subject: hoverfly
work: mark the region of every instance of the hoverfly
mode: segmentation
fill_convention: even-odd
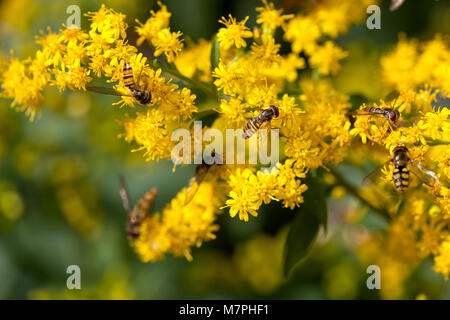
[[[140,234],[140,227],[145,218],[149,216],[152,211],[157,193],[157,189],[155,187],[148,192],[136,203],[135,207],[131,211],[130,202],[130,198],[129,193],[124,179],[121,175],[119,178],[120,184],[120,195],[122,200],[123,206],[128,215],[128,218],[126,230],[128,235],[128,239],[130,242],[138,238]]]
[[[404,146],[399,145],[393,149],[391,159],[373,171],[367,176],[364,179],[362,183],[365,186],[371,185],[377,181],[380,175],[382,175],[382,168],[392,163],[394,167],[392,178],[396,190],[400,192],[405,192],[409,186],[410,170],[425,184],[430,185],[439,183],[439,179],[437,177],[435,172],[426,169],[418,162],[409,158],[408,153],[408,149]]]
[[[258,115],[254,118],[248,121],[243,131],[244,131],[242,137],[246,139],[250,138],[252,136],[259,130],[264,123],[269,123],[273,118],[277,118],[279,115],[279,109],[275,106],[270,104],[269,108],[262,110],[259,115]]]
[[[201,164],[197,164],[195,168],[195,172],[192,178],[191,178],[187,187],[185,202],[184,204],[187,205],[193,198],[198,190],[201,183],[204,179],[211,167],[215,165],[217,163],[211,163],[213,161],[208,161],[210,164],[207,163],[203,160]],[[214,151],[211,155],[212,158],[215,158],[215,154]]]
[[[395,11],[397,9],[403,4],[404,0],[391,0],[390,11]]]
[[[385,97],[385,102],[392,102],[390,108],[379,108],[381,107],[368,106],[360,110],[353,112],[349,112],[348,115],[353,116],[380,116],[388,120],[390,125],[396,129],[400,126],[404,126],[404,122],[399,122],[400,114],[394,107],[397,100],[399,96],[399,91],[392,91]]]
[[[129,89],[130,93],[129,95],[120,92],[112,88],[103,87],[95,86],[87,86],[86,89],[93,92],[104,94],[120,96],[129,96],[134,98],[135,100],[144,105],[150,103],[152,96],[150,92],[139,86],[135,83],[132,68],[129,62],[125,61],[123,71],[123,75],[124,85]]]

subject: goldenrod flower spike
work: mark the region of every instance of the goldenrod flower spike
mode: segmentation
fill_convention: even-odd
[[[373,69],[380,68],[381,82],[367,103],[353,106],[350,97],[337,89],[336,84],[341,80],[341,90],[356,92],[337,76],[360,80],[360,73],[352,69],[354,49],[336,46],[334,39],[365,19],[367,6],[374,3],[368,0],[334,0],[312,1],[298,14],[284,14],[271,3],[264,0],[256,10],[256,18],[246,17],[239,21],[231,15],[221,18],[216,37],[184,45],[183,34],[170,28],[171,15],[166,6],[158,2],[159,10],[151,11],[147,20],[134,26],[138,36],[137,45],[147,41],[154,49],[155,60],[149,61],[128,41],[126,16],[103,5],[98,11],[88,13],[90,24],[87,30],[63,27],[59,32],[47,31],[36,38],[40,48],[33,57],[22,60],[13,55],[8,63],[1,64],[2,97],[13,99],[11,104],[32,118],[39,113],[44,102],[44,90],[51,87],[83,91],[92,80],[104,77],[111,90],[123,95],[115,104],[133,108],[137,102],[129,93],[130,83],[136,83],[152,96],[149,102],[118,121],[124,127],[120,138],[133,145],[133,151],[141,151],[146,161],[170,160],[176,142],[170,138],[175,129],[184,128],[193,138],[195,121],[209,119],[208,125],[225,135],[226,129],[241,128],[271,106],[276,106],[279,115],[270,119],[271,128],[279,130],[280,143],[277,150],[280,156],[267,175],[258,170],[263,164],[228,164],[210,167],[195,192],[185,187],[161,210],[145,218],[132,245],[141,259],[146,262],[164,259],[169,254],[192,260],[191,248],[213,239],[218,228],[217,215],[225,211],[232,218],[248,221],[260,215],[262,206],[275,201],[289,209],[301,208],[307,196],[309,174],[318,176],[327,171],[322,181],[336,198],[350,194],[359,199],[362,206],[354,209],[360,216],[368,207],[389,221],[385,235],[365,236],[355,244],[361,261],[379,264],[384,271],[382,295],[393,298],[401,293],[398,289],[420,260],[430,255],[435,259],[435,270],[448,277],[450,273],[449,229],[450,225],[450,133],[449,110],[437,105],[440,97],[450,96],[450,49],[447,37],[438,35],[427,41],[419,41],[401,36],[397,45],[384,53]],[[394,166],[389,160],[398,145],[408,149],[408,165],[415,163],[435,178],[433,183],[425,184],[411,174],[407,193],[393,201],[390,191],[395,191],[392,181]],[[334,166],[343,162],[355,171],[365,168],[369,160],[376,164],[387,163],[381,170],[377,186],[365,189],[355,187]],[[369,113],[353,118],[348,115],[372,108],[390,108],[395,118],[395,126],[390,123],[394,118]],[[381,99],[381,93],[395,90],[399,91],[397,100],[391,103]],[[129,63],[134,80],[124,81],[124,61]],[[277,29],[288,43],[283,50],[275,35]],[[257,21],[253,32],[246,26],[251,18]],[[200,152],[208,145],[203,140]],[[253,136],[261,136],[260,128]],[[192,149],[188,158],[195,157]]]

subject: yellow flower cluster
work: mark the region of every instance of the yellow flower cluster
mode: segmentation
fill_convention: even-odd
[[[176,57],[174,62],[179,71],[186,77],[194,79],[194,78],[204,82],[211,82],[211,72],[210,55],[212,46],[211,42],[204,39],[200,39],[197,44],[193,44],[189,45]]]
[[[430,176],[435,176],[430,183],[430,190],[436,197],[436,202],[444,214],[448,215],[449,211],[448,187],[449,179],[448,142],[450,138],[450,124],[449,120],[450,110],[444,107],[433,112],[432,102],[436,101],[436,89],[421,89],[416,92],[412,90],[406,90],[401,92],[395,101],[388,102],[381,100],[380,104],[376,103],[372,105],[382,108],[396,108],[401,114],[404,124],[394,131],[392,124],[385,119],[376,116],[358,117],[354,124],[354,128],[349,131],[353,135],[359,135],[363,143],[370,141],[384,146],[390,155],[395,147],[400,145],[408,148],[410,160],[419,162],[424,167],[432,172]],[[388,170],[384,171],[386,181],[391,181],[393,165],[391,164]],[[443,143],[443,146],[435,146]],[[362,108],[367,107],[363,104]]]
[[[217,37],[221,45],[225,49],[229,49],[233,46],[237,48],[246,47],[246,43],[244,38],[248,38],[252,37],[252,33],[245,25],[245,24],[249,17],[248,16],[243,20],[239,22],[234,18],[233,18],[230,13],[228,21],[224,16],[219,22],[225,25],[225,28],[221,28],[217,34]]]
[[[274,200],[282,200],[285,207],[293,209],[301,204],[303,201],[302,193],[307,190],[307,185],[301,184],[300,179],[305,177],[305,173],[297,171],[293,167],[293,162],[287,160],[284,164],[272,169],[273,173],[265,174],[260,171],[256,172],[249,168],[244,169],[238,168],[233,172],[229,173],[228,182],[228,186],[232,189],[229,193],[230,198],[226,202],[226,207],[230,207],[230,216],[234,217],[238,214],[241,220],[248,221],[248,213],[257,217],[257,211],[263,203],[267,204]]]
[[[86,14],[91,20],[90,31],[86,32],[75,27],[65,28],[54,34],[49,28],[48,34],[42,34],[36,41],[43,48],[37,51],[35,57],[26,59],[22,61],[13,57],[2,74],[1,81],[3,90],[2,96],[8,98],[14,98],[13,105],[18,104],[21,110],[25,110],[32,120],[43,104],[42,90],[51,86],[55,86],[61,91],[67,87],[72,90],[81,89],[85,90],[89,82],[93,80],[93,76],[100,77],[104,76],[111,82],[120,81],[115,89],[126,94],[128,89],[123,85],[123,69],[124,61],[129,61],[135,73],[135,77],[140,76],[136,81],[152,93],[152,104],[159,103],[164,105],[161,109],[170,114],[170,119],[186,118],[197,109],[193,103],[196,95],[191,95],[189,89],[178,90],[177,85],[166,82],[159,69],[155,71],[148,66],[147,59],[137,52],[136,47],[128,44],[126,40],[126,32],[127,26],[124,15],[107,8],[103,5],[98,11]],[[159,44],[155,49],[165,53],[173,58],[179,50],[173,50],[172,35],[165,33],[158,33]],[[164,26],[169,22],[165,6],[161,6],[161,10],[156,13],[152,12],[152,26],[159,25]],[[122,103],[133,105],[134,99],[123,95]]]
[[[249,221],[249,214],[255,216],[263,203],[267,204],[273,200],[282,202],[283,206],[293,209],[303,202],[302,194],[308,187],[300,182],[309,170],[324,166],[324,162],[339,162],[343,159],[345,147],[351,137],[348,132],[349,124],[344,111],[349,108],[348,97],[333,90],[328,82],[303,82],[299,91],[305,93],[293,97],[282,93],[288,83],[297,80],[297,70],[305,67],[304,60],[295,53],[284,56],[279,55],[280,45],[275,42],[274,35],[277,27],[284,27],[286,22],[293,15],[283,16],[281,10],[275,10],[273,5],[265,3],[264,7],[257,8],[262,32],[257,30],[252,34],[245,26],[246,19],[238,23],[233,17],[219,21],[226,26],[220,29],[217,36],[220,45],[221,57],[212,75],[215,79],[214,84],[226,97],[220,99],[219,112],[220,116],[213,124],[212,128],[242,128],[248,119],[257,115],[261,109],[273,103],[279,107],[280,117],[272,122],[272,127],[281,129],[282,138],[285,143],[284,152],[287,158],[283,163],[274,168],[272,174],[262,174],[254,165],[245,167],[228,165],[218,168],[216,177],[226,182],[222,189],[229,194],[224,206],[229,208],[231,217],[238,216],[240,220]],[[127,139],[134,139],[148,151],[158,146],[158,152],[148,154],[150,159],[167,157],[170,143],[167,133],[171,131],[160,120],[159,112],[155,111],[150,115],[143,117],[137,126],[143,129],[140,134],[135,128],[138,117],[125,125],[127,132]],[[201,54],[206,57],[212,43],[201,40],[199,44],[187,48],[176,58],[175,63],[184,76],[195,76],[198,71],[202,71],[202,80],[207,80],[211,74],[207,69],[202,69],[198,62],[186,65],[192,58]],[[137,242],[142,249],[137,252],[159,256],[158,249],[150,248],[151,241],[145,236],[154,232],[159,235],[157,218],[148,219],[148,232],[144,227],[141,238]],[[248,51],[241,50],[248,45],[244,39],[253,37],[253,41]],[[183,189],[176,198],[182,198],[187,189]],[[156,139],[150,138],[155,135],[157,130],[159,134]],[[202,197],[197,194],[193,201]],[[164,227],[170,223],[165,220]],[[165,252],[174,250],[160,249]],[[152,240],[157,235],[152,234]]]
[[[158,11],[151,11],[149,20],[136,26],[140,45],[145,39],[153,46],[158,57],[150,66],[134,46],[127,43],[125,16],[103,6],[96,12],[88,14],[92,22],[88,32],[71,28],[41,36],[37,41],[42,47],[34,57],[22,61],[13,57],[2,75],[3,96],[13,99],[32,115],[43,103],[42,90],[53,85],[60,89],[83,90],[94,77],[105,77],[107,81],[117,83],[114,88],[124,94],[118,103],[133,106],[136,101],[124,85],[123,68],[125,60],[131,64],[136,83],[151,95],[150,108],[140,109],[121,121],[125,130],[122,136],[141,150],[148,161],[170,158],[175,142],[171,141],[172,132],[181,126],[193,134],[192,122],[213,116],[210,127],[220,130],[245,127],[246,123],[272,104],[278,108],[279,116],[270,121],[270,126],[280,132],[280,161],[270,174],[264,174],[259,170],[262,164],[242,165],[225,164],[210,170],[192,201],[186,204],[189,189],[185,188],[159,213],[153,214],[141,224],[140,237],[132,244],[143,261],[155,261],[164,258],[167,253],[191,259],[191,248],[213,238],[218,226],[214,224],[219,210],[227,207],[231,216],[248,222],[249,215],[256,216],[262,205],[278,200],[286,208],[295,209],[303,204],[303,193],[309,188],[304,182],[307,174],[319,168],[333,172],[332,165],[344,161],[359,167],[368,157],[380,162],[390,159],[393,148],[402,145],[408,148],[410,158],[434,174],[433,183],[421,184],[413,176],[407,196],[415,201],[408,201],[398,196],[394,200],[389,198],[386,191],[392,187],[392,164],[383,169],[384,195],[378,196],[371,190],[353,192],[375,208],[386,207],[386,217],[393,220],[384,239],[374,238],[377,245],[367,244],[375,254],[366,259],[381,259],[393,287],[407,278],[408,271],[400,278],[395,278],[406,264],[411,267],[423,257],[434,255],[436,271],[448,276],[450,271],[450,260],[448,227],[450,207],[450,152],[448,146],[450,136],[449,109],[436,107],[439,97],[450,93],[449,69],[450,53],[447,41],[441,36],[423,44],[402,38],[395,49],[381,58],[382,77],[386,86],[400,90],[397,100],[384,99],[370,106],[395,109],[401,116],[397,123],[375,115],[356,116],[355,122],[348,114],[352,106],[349,97],[335,89],[332,82],[320,76],[334,76],[341,70],[339,61],[349,55],[332,41],[365,17],[365,10],[372,1],[360,0],[343,1],[325,0],[316,2],[298,14],[285,14],[266,1],[257,9],[256,27],[251,31],[246,25],[250,17],[240,20],[230,15],[218,21],[221,25],[214,40],[199,40],[197,44],[189,43],[184,49],[180,32],[171,32],[169,26],[170,12],[160,2]],[[284,39],[291,43],[291,52],[283,55],[274,35],[278,28],[282,29]],[[208,97],[205,103],[196,107],[193,89]],[[385,258],[377,258],[385,247],[389,249]],[[185,83],[190,89],[172,83],[174,79]],[[363,104],[357,112],[363,112],[369,105]]]
[[[232,18],[226,23],[227,28],[220,29],[218,35],[222,57],[218,66],[213,72],[214,83],[228,98],[221,99],[219,112],[231,127],[243,127],[248,119],[258,114],[261,109],[273,104],[279,108],[280,117],[271,121],[272,128],[279,128],[284,142],[285,163],[270,175],[255,173],[252,168],[239,169],[227,177],[228,184],[231,190],[225,207],[230,207],[230,215],[248,221],[248,214],[255,216],[262,203],[268,203],[272,200],[281,200],[284,206],[293,209],[303,202],[302,193],[308,188],[299,182],[308,170],[320,167],[326,161],[339,162],[344,157],[343,147],[351,138],[348,132],[350,126],[344,112],[349,106],[348,97],[333,90],[329,83],[322,81],[317,83],[304,81],[299,89],[305,93],[293,97],[283,93],[288,83],[297,80],[297,70],[305,67],[305,61],[294,52],[284,57],[279,54],[280,45],[275,42],[274,33],[277,27],[285,27],[288,20],[294,15],[282,15],[281,10],[275,10],[273,6],[264,2],[265,6],[256,9],[259,13],[257,23],[261,23],[261,29],[257,27],[253,37],[254,41],[247,53],[240,48],[246,46],[244,39],[251,36],[244,27],[245,20],[238,23]],[[221,31],[234,34],[225,41],[220,37]],[[331,51],[336,49],[330,41],[324,45],[324,50]],[[319,51],[318,59],[322,60],[323,51]],[[334,64],[328,64],[333,70],[337,70]]]
[[[171,14],[167,11],[167,7],[158,1],[160,8],[157,12],[151,11],[151,17],[143,24],[136,20],[139,25],[136,29],[136,31],[140,37],[137,42],[139,46],[145,39],[154,46],[155,50],[154,55],[157,56],[164,54],[168,62],[173,62],[175,58],[183,48],[182,40],[178,38],[183,34],[179,31],[175,32],[171,32],[169,27],[168,27]]]
[[[202,242],[215,239],[214,232],[218,230],[218,225],[214,224],[217,214],[218,208],[223,200],[214,183],[205,181],[200,186],[196,196],[188,205],[184,206],[186,195],[186,188],[175,197],[163,210],[161,214],[156,213],[144,221],[140,229],[141,236],[134,243],[135,250],[144,262],[155,261],[165,258],[165,254],[170,253],[176,256],[184,256],[188,261],[192,260],[191,251],[192,246],[200,247]]]
[[[434,269],[447,277],[450,275],[450,253],[448,247],[450,215],[449,188],[450,178],[448,174],[450,170],[448,141],[450,137],[449,109],[435,106],[439,95],[445,93],[446,81],[435,83],[433,78],[428,77],[425,81],[408,82],[393,101],[382,100],[378,103],[373,103],[371,107],[392,108],[400,112],[401,118],[396,127],[389,121],[381,117],[373,116],[358,117],[349,133],[360,136],[362,143],[380,144],[387,151],[385,160],[391,159],[392,150],[398,146],[407,146],[408,156],[414,162],[409,162],[408,166],[412,172],[410,186],[407,196],[411,200],[388,197],[377,198],[371,197],[373,190],[368,189],[365,195],[379,205],[385,200],[391,207],[391,212],[396,214],[385,239],[386,245],[381,244],[379,252],[373,255],[381,267],[393,271],[388,281],[392,286],[385,290],[386,298],[397,298],[402,296],[402,283],[406,280],[420,260],[430,255],[434,257],[435,264]],[[384,182],[392,183],[393,162],[383,170]],[[391,63],[392,52],[381,58],[382,67],[385,68],[387,62]],[[411,73],[418,72],[411,64]],[[406,46],[403,39],[398,48]],[[426,84],[422,89],[416,89],[420,84]],[[447,54],[440,51],[438,56]],[[368,106],[362,105],[361,111]],[[394,83],[399,87],[403,86],[399,83]],[[394,291],[394,286],[399,286]],[[428,61],[432,60],[430,55]],[[424,176],[423,172],[429,174]],[[430,88],[431,83],[434,87]]]
[[[441,88],[447,95],[450,95],[450,50],[448,37],[438,35],[432,40],[422,43],[415,40],[408,40],[403,34],[396,47],[389,53],[384,56],[381,61],[382,71],[382,78],[386,85],[401,90],[413,89],[425,85]]]
[[[295,160],[297,168],[307,167],[313,169],[324,166],[324,162],[338,163],[342,160],[346,153],[346,147],[351,139],[349,132],[350,124],[345,115],[345,111],[350,107],[348,96],[334,90],[327,81],[320,81],[316,82],[306,81],[300,85],[304,93],[299,97],[303,108],[303,113],[299,114],[291,113],[289,117],[282,126],[281,132],[283,135],[282,139],[285,141],[285,154]]]
[[[343,1],[333,0],[325,0],[310,8],[303,14],[297,15],[287,23],[286,30],[283,37],[292,44],[292,52],[297,53],[303,52],[311,58],[310,63],[312,67],[317,68],[319,73],[323,75],[334,75],[340,70],[339,60],[345,58],[348,54],[332,42],[331,39],[335,39],[338,35],[346,33],[352,24],[358,22],[364,18],[366,9],[370,5],[377,4],[372,1],[360,0]]]

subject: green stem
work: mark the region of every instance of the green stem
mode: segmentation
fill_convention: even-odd
[[[153,62],[153,66],[157,68],[161,68],[163,72],[167,73],[183,81],[189,85],[190,87],[198,90],[215,99],[217,99],[217,92],[209,84],[191,79],[183,75],[176,69],[172,67],[161,64],[156,58]]]
[[[341,175],[337,170],[333,168],[329,168],[330,171],[336,179],[337,180],[337,184],[342,186],[350,193],[357,198],[365,205],[370,208],[374,211],[378,213],[382,216],[387,220],[391,220],[391,217],[389,213],[386,209],[377,207],[372,204],[363,197],[360,194],[356,188]]]
[[[441,145],[449,145],[450,143],[449,141],[443,140],[435,140],[427,138],[425,138],[426,141],[428,145],[432,146]]]
[[[212,109],[206,109],[194,115],[196,116],[191,119],[190,119],[188,123],[188,127],[191,127],[192,123],[195,121],[203,119],[207,116],[217,113],[218,112]]]

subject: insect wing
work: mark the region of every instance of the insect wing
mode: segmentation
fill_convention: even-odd
[[[222,94],[220,94],[217,99],[218,99],[219,104],[222,101],[220,100],[224,100],[228,102],[230,101],[231,97],[230,95]]]
[[[401,127],[408,127],[412,125],[413,124],[409,121],[405,120],[402,120],[398,121],[394,124],[396,124],[396,127],[400,128]]]
[[[263,123],[258,131],[259,137],[258,135],[259,143],[259,148],[267,148],[264,150],[271,150],[271,134],[272,134],[271,130],[272,126],[271,125],[271,121],[267,121]]]
[[[403,4],[404,0],[391,0],[390,11],[394,11],[396,10]]]
[[[130,204],[130,198],[128,190],[124,177],[121,175],[119,176],[120,190],[120,195],[122,200],[123,206],[126,211],[126,212],[130,212],[131,209]]]
[[[382,114],[361,109],[360,109],[352,111],[348,112],[347,111],[347,115],[352,116],[371,116],[380,117],[384,117]],[[375,106],[374,103],[369,103],[365,108],[367,109]]]
[[[124,94],[112,88],[103,87],[97,86],[89,86],[85,88],[90,91],[103,94],[119,96],[132,96],[130,95]]]
[[[192,177],[187,188],[185,201],[184,204],[187,205],[194,197],[199,188],[200,183],[198,183],[194,176],[193,179]]]
[[[386,102],[394,101],[395,100],[399,97],[400,93],[396,90],[392,90],[394,91],[389,92],[386,96],[384,100]]]
[[[392,161],[390,160],[389,160],[382,165],[378,167],[371,172],[363,179],[362,184],[363,187],[367,187],[376,184],[380,180],[383,175],[382,169],[386,166]]]
[[[424,168],[421,164],[422,163],[412,160],[410,160],[410,171],[415,175],[424,183],[430,186],[431,186],[440,182],[435,172],[432,171]]]
[[[189,203],[193,198],[198,190],[199,187],[201,183],[204,179],[206,175],[209,170],[210,166],[204,163],[196,165],[196,167],[195,172],[189,183],[187,188],[185,201],[185,205]]]
[[[364,111],[354,111],[356,112],[351,112],[347,113],[348,115],[353,116],[382,116],[382,115],[375,113]]]

